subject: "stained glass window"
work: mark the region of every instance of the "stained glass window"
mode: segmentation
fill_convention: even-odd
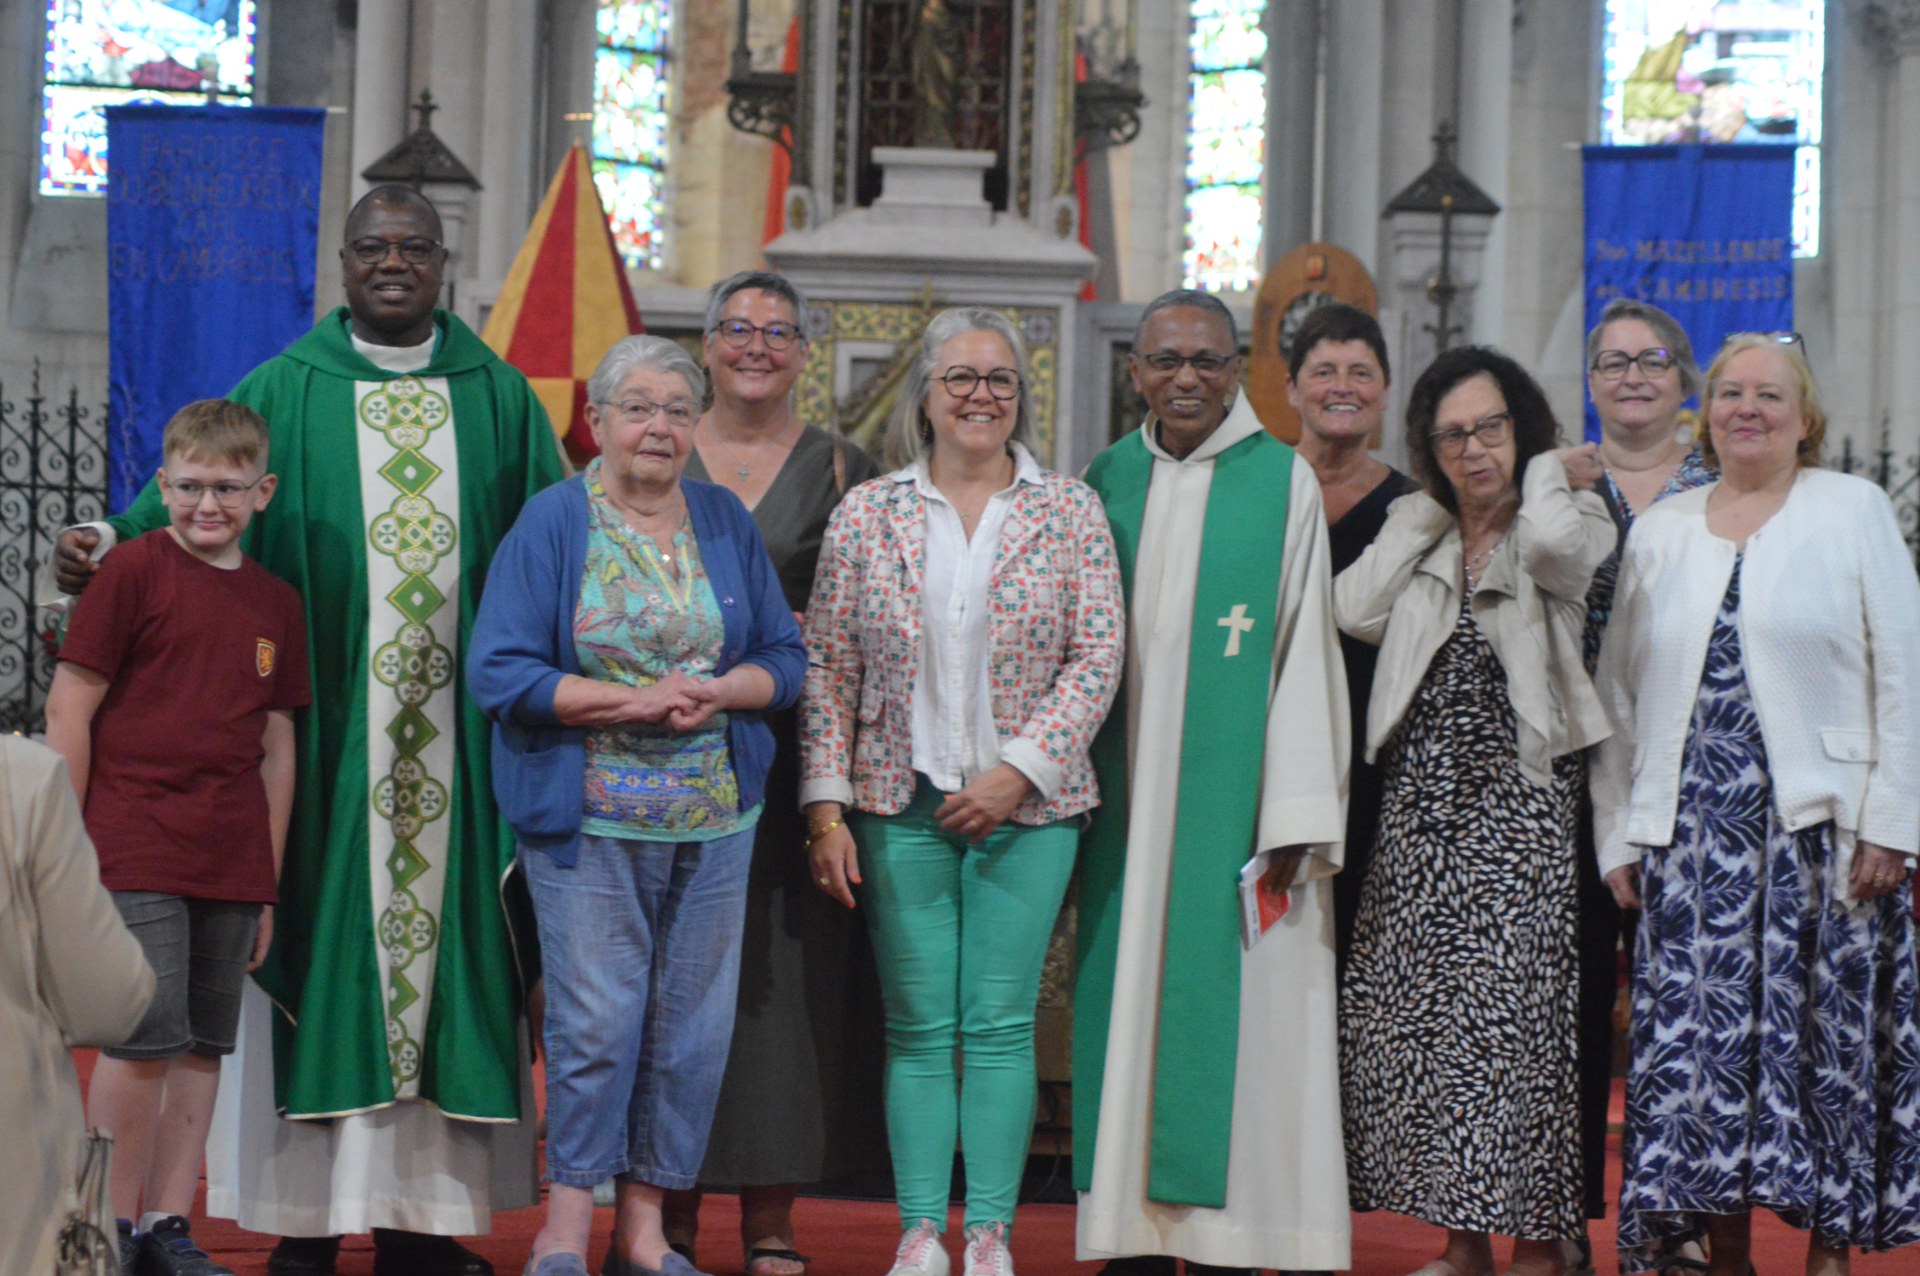
[[[1820,235],[1820,182],[1825,5],[1821,0],[1607,0],[1603,56],[1602,141],[1611,144],[1752,142],[1797,145],[1792,233],[1796,257],[1817,255]]]
[[[665,266],[666,196],[665,176],[668,152],[669,43],[673,16],[671,0],[599,0],[594,83],[592,165],[600,197],[607,211],[617,250],[631,267],[659,269]]]
[[[1184,271],[1185,286],[1212,290],[1249,288],[1259,275],[1263,220],[1262,181],[1264,170],[1266,107],[1265,34],[1261,26],[1266,0],[1192,0],[1189,10],[1189,54]]]
[[[108,167],[104,107],[133,102],[204,104],[211,87],[224,105],[251,105],[254,85],[255,0],[48,0],[46,48],[38,191],[43,195],[96,195],[105,192]]]

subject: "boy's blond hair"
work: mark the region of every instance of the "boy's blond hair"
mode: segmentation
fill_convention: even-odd
[[[206,399],[190,403],[179,409],[167,423],[163,436],[163,460],[178,457],[185,460],[247,466],[257,463],[265,467],[269,450],[269,433],[265,420],[249,407],[224,399]]]

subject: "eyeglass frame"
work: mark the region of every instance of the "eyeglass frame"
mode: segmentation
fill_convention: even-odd
[[[188,509],[197,508],[207,494],[213,495],[216,505],[224,509],[240,508],[249,493],[258,487],[270,476],[265,471],[248,484],[234,484],[223,481],[219,483],[203,483],[197,480],[171,478],[163,469],[161,473],[164,487],[170,499],[176,497],[183,501]]]
[[[668,426],[691,429],[700,416],[699,405],[690,399],[680,399],[658,404],[640,397],[613,401],[599,401],[595,405],[621,424],[644,425],[665,414]],[[680,409],[688,414],[686,421],[676,421],[668,409]]]
[[[946,373],[929,379],[941,384],[954,399],[964,399],[971,395],[977,386],[986,384],[990,397],[999,402],[1009,402],[1018,399],[1024,385],[1024,380],[1017,369],[1005,367],[996,367],[983,374],[970,367],[950,367]],[[1003,394],[995,387],[991,379],[1003,373],[1012,378],[1012,386],[1009,393]],[[955,379],[965,380],[968,384],[957,390],[953,383]]]
[[[1146,354],[1136,350],[1130,352],[1131,357],[1138,360],[1157,376],[1176,376],[1184,366],[1191,365],[1198,376],[1208,380],[1223,374],[1232,363],[1241,358],[1239,352],[1223,355],[1216,351],[1204,350],[1185,356],[1171,350],[1161,350]],[[1200,360],[1218,360],[1210,368]],[[1156,360],[1174,360],[1159,365]]]
[[[1637,367],[1643,375],[1650,378],[1674,371],[1679,367],[1679,359],[1669,348],[1662,346],[1652,346],[1630,355],[1625,350],[1607,349],[1597,352],[1589,366],[1589,373],[1610,382],[1624,379],[1629,369]],[[1640,361],[1651,355],[1656,355],[1667,360],[1667,366],[1657,371],[1648,370]],[[1621,356],[1625,361],[1618,369],[1610,372],[1600,366],[1602,361],[1611,355]]]
[[[1431,431],[1428,438],[1436,456],[1454,459],[1463,455],[1469,439],[1477,439],[1485,448],[1499,447],[1514,436],[1515,423],[1512,411],[1501,411],[1476,420],[1471,429],[1461,430],[1455,427]],[[1499,424],[1490,438],[1485,432],[1495,422]]]
[[[808,339],[804,331],[797,323],[789,324],[780,320],[768,325],[756,325],[744,319],[722,319],[711,331],[730,347],[744,349],[751,345],[755,334],[759,335],[767,348],[772,351],[784,351],[798,344],[806,344]],[[777,327],[789,329],[792,335],[784,342],[776,343],[771,330]],[[745,329],[744,335],[736,339],[730,328]]]
[[[350,252],[361,265],[377,266],[385,262],[391,253],[397,252],[404,264],[415,266],[424,265],[433,261],[436,252],[445,252],[445,244],[425,236],[411,236],[396,240],[367,236],[350,241],[343,245],[343,251]],[[408,245],[428,245],[426,249],[415,249],[421,253],[417,261],[410,253]],[[362,248],[375,244],[381,245],[377,255],[367,256],[371,248]]]

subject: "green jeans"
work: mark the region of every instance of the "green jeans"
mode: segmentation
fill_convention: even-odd
[[[1049,938],[1074,866],[1078,834],[1077,820],[1032,827],[1007,822],[977,846],[942,830],[932,815],[945,796],[921,776],[909,809],[895,816],[858,815],[853,823],[864,881],[861,900],[874,947],[886,1011],[886,1105],[890,1145],[903,1228],[926,1218],[944,1231],[955,1136],[962,1146],[967,1185],[966,1226],[1000,1221],[1010,1227],[1031,1137],[1036,1088],[1033,1046],[1035,1006]],[[962,1057],[962,1078],[955,1076],[955,1045]]]

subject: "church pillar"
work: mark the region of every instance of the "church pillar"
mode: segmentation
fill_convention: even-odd
[[[483,290],[493,295],[499,288],[524,235],[532,211],[530,196],[534,144],[532,104],[536,90],[537,7],[518,0],[487,0],[481,142],[477,175],[483,184],[480,200],[480,233],[475,273]]]
[[[1512,83],[1513,0],[1463,0],[1457,73],[1458,96],[1459,168],[1499,204],[1507,205]],[[1507,236],[1504,218],[1495,218],[1487,234],[1478,283],[1466,299],[1470,314],[1467,337],[1475,343],[1501,344],[1503,336]]]
[[[1263,23],[1268,40],[1267,67],[1268,76],[1264,264],[1269,267],[1297,246],[1312,241],[1318,122],[1318,71],[1320,35],[1317,0],[1269,0]]]
[[[1329,7],[1326,64],[1327,71],[1322,238],[1352,252],[1376,277],[1380,271],[1380,216],[1386,197],[1382,189],[1383,72],[1386,59],[1385,0],[1345,0]]]
[[[352,106],[351,188],[355,198],[370,188],[360,173],[387,152],[410,128],[406,110],[410,25],[408,0],[360,0],[357,11]]]
[[[1890,382],[1887,408],[1891,422],[1908,436],[1895,442],[1902,453],[1912,450],[1916,423],[1920,421],[1920,362],[1910,355],[1920,347],[1920,237],[1912,232],[1920,223],[1920,148],[1913,140],[1920,137],[1920,3],[1905,0],[1889,22],[1896,61],[1890,83],[1887,159],[1896,167],[1884,224],[1892,228],[1891,340],[1887,345]]]

